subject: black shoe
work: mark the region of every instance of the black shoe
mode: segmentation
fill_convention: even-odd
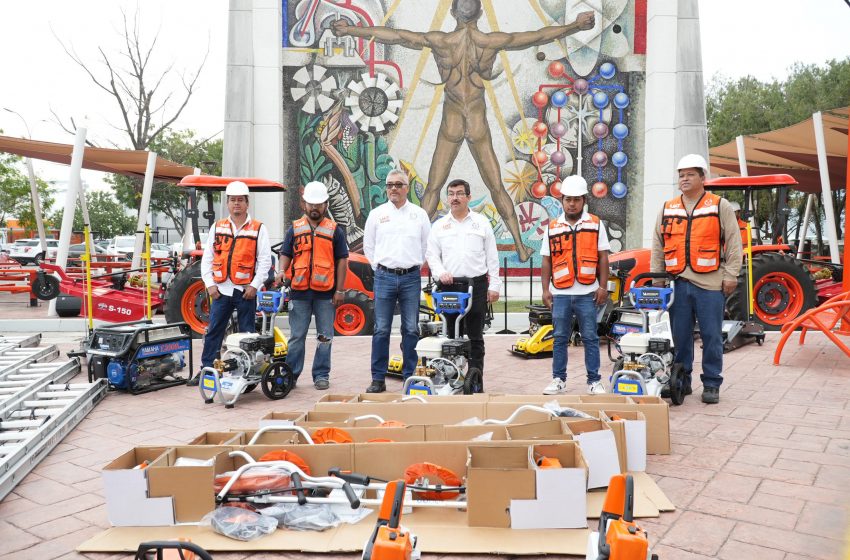
[[[366,393],[381,393],[386,391],[386,386],[384,381],[373,380],[369,387],[366,389]]]
[[[704,387],[702,395],[702,402],[708,404],[715,404],[719,403],[719,387]]]
[[[198,386],[199,384],[200,378],[202,377],[202,373],[198,373],[198,374],[188,380],[187,379],[186,385],[189,386]]]
[[[318,390],[325,390],[329,389],[329,380],[325,378],[318,378],[314,383],[314,387]]]

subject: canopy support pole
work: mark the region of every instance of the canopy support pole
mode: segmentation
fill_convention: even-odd
[[[825,233],[829,242],[831,262],[834,264],[840,264],[840,255],[838,246],[835,214],[831,194],[831,189],[823,126],[822,113],[819,111],[813,114],[813,121],[821,182],[821,186],[826,220],[826,228]]]
[[[797,257],[798,259],[802,258],[803,247],[807,234],[812,215],[815,197],[814,194],[808,194],[804,217],[801,225],[798,231],[798,242]]]
[[[141,201],[138,214],[135,243],[134,248],[131,266],[134,269],[139,268],[141,256],[143,250],[145,226],[148,222],[147,217],[149,211],[151,195],[156,166],[157,154],[153,152],[148,152],[148,156]]]
[[[30,185],[32,202],[42,252],[47,256],[46,236],[46,232],[43,219],[37,182],[34,170],[33,163],[31,158],[26,158],[26,163]]]

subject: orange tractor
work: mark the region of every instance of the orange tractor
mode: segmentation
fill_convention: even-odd
[[[210,227],[216,222],[212,195],[225,191],[226,185],[235,180],[245,182],[251,192],[283,192],[287,189],[281,183],[255,178],[232,178],[204,175],[190,175],[182,179],[178,186],[187,189],[189,202],[186,216],[190,219],[195,248],[184,255],[188,262],[170,281],[164,294],[164,313],[168,323],[184,321],[190,326],[196,338],[203,337],[209,318],[209,301],[201,275],[200,261],[203,253],[199,228],[199,216],[206,218]],[[345,285],[345,302],[336,309],[335,332],[341,335],[372,334],[373,325],[373,271],[366,257],[357,253],[350,253],[349,268]],[[206,193],[207,210],[200,214],[198,208],[199,193]]]
[[[711,192],[738,191],[743,193],[742,218],[746,221],[752,216],[754,193],[763,190],[776,190],[776,203],[770,225],[769,239],[762,239],[760,227],[753,229],[752,252],[753,320],[763,325],[765,330],[777,330],[804,312],[840,291],[842,267],[822,261],[796,258],[796,249],[783,242],[787,238],[788,192],[798,184],[794,178],[786,174],[716,178],[705,181],[705,188]],[[634,249],[610,255],[612,270],[629,271],[624,285],[629,286],[636,275],[650,271],[650,249]],[[746,251],[745,246],[745,260],[738,278],[738,290],[727,299],[726,310],[730,320],[748,321],[748,294]],[[831,268],[829,278],[814,280],[813,271]]]

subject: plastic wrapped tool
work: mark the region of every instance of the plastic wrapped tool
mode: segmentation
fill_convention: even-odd
[[[262,510],[263,515],[273,517],[279,522],[279,526],[295,530],[305,530],[322,531],[339,525],[343,523],[355,523],[368,516],[371,510],[363,508],[340,515],[329,504],[310,504],[300,505],[296,503],[280,503]]]
[[[275,531],[278,525],[278,519],[240,508],[226,506],[219,508],[208,514],[201,520],[200,525],[211,526],[214,531],[227,537],[242,541],[252,541]]]

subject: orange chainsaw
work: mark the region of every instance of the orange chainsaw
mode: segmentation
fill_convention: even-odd
[[[646,532],[636,525],[633,518],[634,504],[634,481],[631,475],[619,474],[611,477],[600,518],[598,532],[592,532],[588,538],[586,560],[658,560],[657,555],[651,554]]]
[[[374,531],[364,547],[362,560],[418,560],[420,556],[416,537],[400,524],[402,512],[406,491],[406,484],[402,479],[387,483],[376,525]]]

